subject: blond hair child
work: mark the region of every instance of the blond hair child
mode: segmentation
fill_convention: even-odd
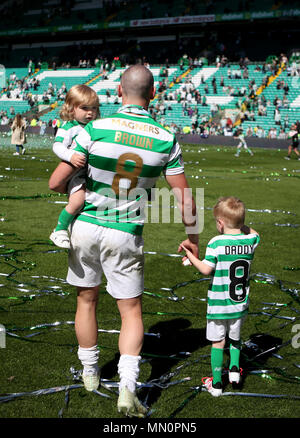
[[[250,267],[254,256],[254,252],[260,240],[258,233],[244,224],[245,216],[245,207],[243,202],[237,198],[232,196],[220,198],[215,206],[213,211],[216,222],[216,227],[220,235],[211,239],[207,246],[205,258],[201,261],[182,245],[190,262],[204,275],[213,275],[208,291],[207,308],[207,326],[206,337],[212,342],[211,357],[212,377],[202,379],[204,385],[211,395],[219,397],[222,393],[222,380],[223,354],[226,336],[228,336],[230,344],[230,354],[229,379],[230,383],[239,383],[240,377],[239,359],[240,355],[240,333],[242,324],[248,311],[249,301],[249,281]]]
[[[79,84],[72,87],[67,93],[64,104],[60,112],[60,118],[65,121],[60,128],[58,128],[53,146],[54,153],[63,161],[71,163],[78,171],[73,175],[68,184],[68,191],[69,197],[67,206],[62,211],[59,216],[57,225],[49,237],[57,246],[69,249],[70,247],[68,228],[77,214],[81,209],[83,205],[85,197],[85,157],[79,153],[74,151],[74,147],[76,146],[75,139],[88,123],[100,116],[99,109],[99,99],[96,92],[89,87],[83,84]]]

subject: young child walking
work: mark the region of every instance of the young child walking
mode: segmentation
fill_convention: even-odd
[[[235,156],[238,157],[239,157],[242,147],[252,156],[254,155],[250,148],[248,146],[245,139],[242,129],[238,129],[235,136],[233,137],[239,139],[239,142],[237,146],[237,150]]]
[[[211,395],[218,396],[222,395],[222,385],[223,353],[225,345],[226,335],[229,339],[230,350],[229,383],[240,383],[240,369],[239,365],[240,351],[240,334],[241,328],[248,311],[249,301],[249,280],[250,268],[254,255],[255,250],[260,240],[258,233],[244,224],[245,216],[245,207],[243,202],[237,198],[232,196],[220,198],[215,206],[213,211],[217,229],[220,234],[209,241],[204,260],[200,260],[182,245],[180,249],[184,249],[189,260],[203,275],[212,275],[212,280],[208,291],[207,308],[207,327],[206,335],[208,340],[212,342],[211,359],[212,377],[202,379],[203,384]]]
[[[58,128],[53,146],[54,153],[62,160],[70,163],[78,170],[70,180],[68,184],[68,191],[69,197],[67,206],[60,213],[56,227],[50,235],[50,240],[58,247],[70,249],[70,241],[68,232],[68,228],[77,214],[81,209],[83,205],[85,197],[85,157],[73,150],[76,146],[75,139],[79,133],[83,130],[87,123],[99,117],[99,99],[96,92],[89,87],[83,84],[72,86],[66,96],[64,104],[60,113],[60,118],[65,121],[60,128]]]

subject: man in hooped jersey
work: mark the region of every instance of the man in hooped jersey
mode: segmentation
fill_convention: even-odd
[[[107,291],[116,300],[122,322],[119,340],[120,358],[118,368],[120,379],[118,405],[118,410],[128,416],[143,417],[147,411],[136,396],[136,384],[139,373],[140,352],[143,344],[144,330],[142,316],[142,295],[144,286],[143,221],[140,214],[140,196],[129,196],[132,191],[146,191],[151,189],[162,172],[176,197],[180,208],[187,235],[187,239],[179,245],[179,249],[182,244],[198,257],[198,233],[196,207],[185,176],[181,149],[174,135],[168,131],[153,119],[147,110],[150,102],[155,96],[154,80],[151,71],[143,65],[133,65],[123,73],[118,90],[119,97],[122,97],[122,107],[118,112],[108,117],[90,122],[76,139],[76,151],[82,153],[86,158],[87,166],[85,206],[73,223],[71,234],[71,248],[69,252],[69,266],[67,278],[68,283],[77,287],[77,306],[75,322],[75,330],[79,345],[78,356],[83,366],[83,380],[86,389],[90,391],[97,389],[100,380],[98,364],[99,352],[97,345],[97,324],[96,313],[99,287],[103,273],[107,280]],[[50,189],[64,193],[66,189],[66,182],[74,171],[69,163],[61,162],[51,176],[49,183]],[[128,197],[123,196],[124,190],[129,193]]]

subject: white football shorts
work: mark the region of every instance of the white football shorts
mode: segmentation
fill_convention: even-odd
[[[69,251],[69,267],[67,277],[67,282],[72,285],[86,288],[91,287],[95,287],[101,284],[102,275],[105,275],[107,282],[106,290],[113,297],[117,299],[133,298],[142,294],[144,289],[144,242],[142,236],[138,236],[118,230],[93,224],[79,220],[76,220],[73,224],[70,237],[71,247]]]
[[[240,336],[241,328],[246,316],[235,319],[208,319],[207,321],[206,336],[209,341],[216,342],[222,341],[228,335],[229,338],[236,341],[240,340]]]
[[[68,196],[76,192],[82,188],[83,188],[86,182],[86,170],[84,169],[79,169],[79,170],[75,172],[75,173],[69,181],[67,187]]]

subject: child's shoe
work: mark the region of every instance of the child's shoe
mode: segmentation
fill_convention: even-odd
[[[67,230],[60,230],[56,231],[54,230],[51,234],[49,238],[56,246],[66,249],[70,249],[70,240],[69,235]]]
[[[202,382],[207,390],[212,396],[217,397],[222,395],[222,386],[220,382],[218,382],[215,384],[213,384],[213,377],[204,377],[203,379],[202,377]]]
[[[229,381],[232,385],[232,383],[238,384],[240,381],[240,377],[242,372],[241,368],[240,371],[237,366],[233,366],[229,371]]]

